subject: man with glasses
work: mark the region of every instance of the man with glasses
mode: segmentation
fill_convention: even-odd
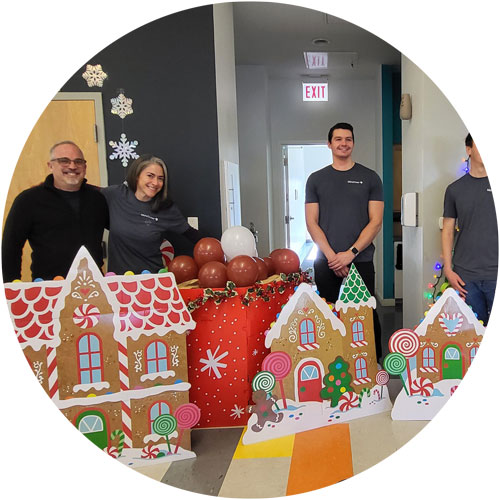
[[[108,223],[108,211],[105,199],[97,187],[86,184],[86,161],[80,148],[72,141],[62,141],[50,148],[48,166],[50,173],[43,183],[21,192],[14,201],[5,223],[2,245],[2,266],[4,282],[10,282],[21,277],[22,248],[27,240],[32,248],[31,274],[33,280],[38,278],[50,280],[57,276],[65,277],[79,248],[84,245],[100,268],[103,263],[102,242],[103,232]]]

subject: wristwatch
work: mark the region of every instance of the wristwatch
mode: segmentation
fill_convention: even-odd
[[[353,247],[350,248],[350,249],[354,255],[357,255],[359,252],[357,248],[353,246]]]

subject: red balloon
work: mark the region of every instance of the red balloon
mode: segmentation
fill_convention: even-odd
[[[177,284],[197,278],[198,272],[198,266],[193,258],[189,256],[182,255],[174,258],[170,263],[168,270],[174,274]]]
[[[273,254],[272,257],[272,261],[275,266],[276,273],[282,273],[287,274],[299,272],[300,268],[300,260],[297,254],[293,250],[287,249],[280,249],[280,251]]]
[[[264,257],[263,259],[265,263],[268,270],[268,276],[271,276],[275,274],[275,267],[273,263],[272,259],[269,255],[269,257]]]
[[[268,268],[264,260],[264,259],[258,257],[254,257],[255,262],[256,261],[258,269],[258,274],[257,281],[265,280],[268,276]]]
[[[213,261],[204,264],[200,269],[198,274],[199,286],[203,288],[224,288],[226,284],[227,280],[227,271],[226,266],[222,263],[217,261]]]
[[[207,237],[199,240],[196,244],[193,251],[194,259],[200,268],[206,263],[216,261],[223,263],[225,262],[225,258],[223,250],[220,241],[215,238]]]
[[[259,270],[256,261],[251,257],[243,255],[232,258],[227,265],[227,274],[228,280],[233,281],[237,287],[244,287],[252,285],[257,281]]]

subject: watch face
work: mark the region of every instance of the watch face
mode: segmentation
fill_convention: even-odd
[[[357,255],[358,253],[358,252],[357,248],[353,247],[351,248],[353,249],[351,249],[354,255]]]

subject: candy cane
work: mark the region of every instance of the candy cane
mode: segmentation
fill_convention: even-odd
[[[125,437],[125,433],[120,429],[116,429],[110,434],[110,438],[111,440],[115,439],[115,437],[119,436],[118,452],[118,456],[122,456],[121,455],[124,445]]]

